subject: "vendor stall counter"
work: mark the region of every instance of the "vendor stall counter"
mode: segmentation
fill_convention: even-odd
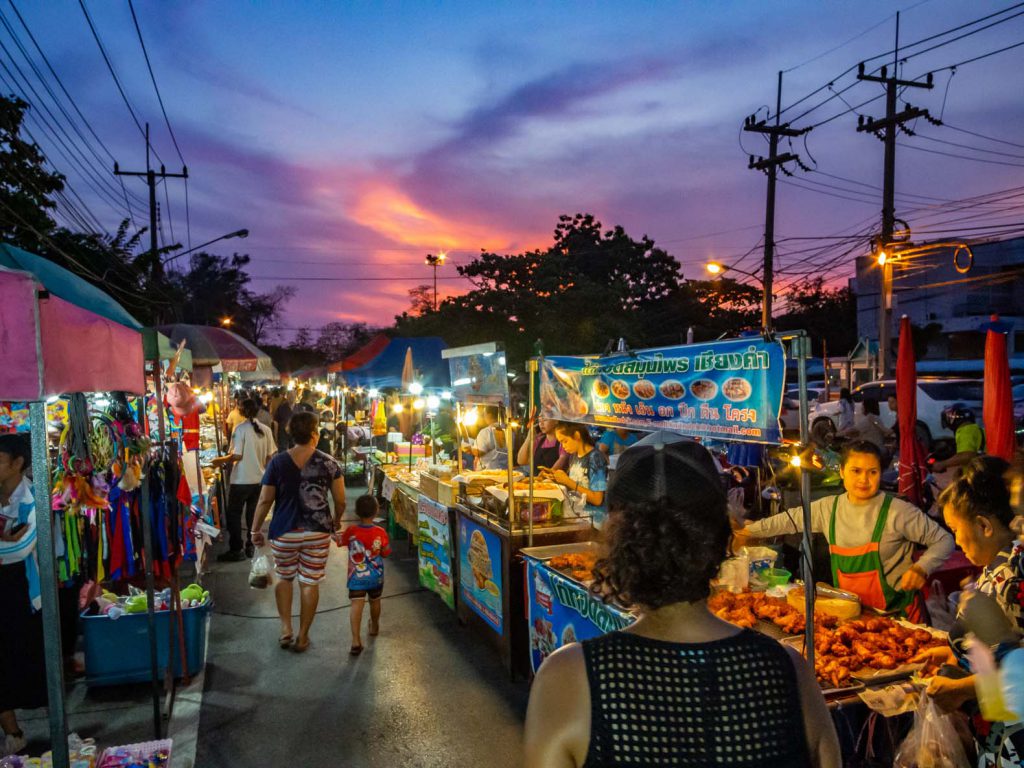
[[[498,650],[512,678],[530,675],[530,638],[524,618],[526,614],[523,550],[529,546],[529,533],[526,527],[464,500],[454,506],[455,546],[457,557],[458,593],[457,610],[460,621],[472,628]],[[533,525],[533,545],[539,547],[589,541],[595,533],[589,519],[583,519]]]

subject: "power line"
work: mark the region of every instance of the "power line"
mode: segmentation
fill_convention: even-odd
[[[1024,163],[1016,163],[1000,160],[991,160],[963,155],[920,147],[910,143],[904,142],[899,142],[898,146],[922,152],[981,163],[1001,166],[1024,167]]]
[[[1014,142],[989,136],[973,131],[954,126],[943,120],[943,127],[962,133],[986,140],[1006,145],[1024,149],[1024,144]]]
[[[132,119],[140,133],[147,140],[147,147],[151,148],[158,161],[163,162],[156,150],[149,143],[148,136],[143,126],[129,100],[121,83],[85,4],[84,0],[79,0],[79,5],[84,15],[110,74]]]

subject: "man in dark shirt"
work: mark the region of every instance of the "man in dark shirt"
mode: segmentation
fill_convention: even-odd
[[[292,443],[287,431],[287,427],[293,412],[292,404],[293,395],[290,390],[283,393],[283,398],[273,414],[273,424],[274,436],[278,447],[279,453],[289,449]]]

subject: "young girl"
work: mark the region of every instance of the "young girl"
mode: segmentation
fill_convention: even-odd
[[[602,528],[606,517],[605,494],[607,487],[607,475],[608,461],[604,454],[597,449],[586,425],[564,422],[559,422],[556,427],[555,434],[564,451],[570,456],[568,472],[560,469],[543,471],[543,475],[564,486],[568,490],[566,503],[576,517],[590,515],[595,527]]]
[[[945,520],[968,559],[984,569],[975,586],[977,591],[993,598],[1019,633],[1024,634],[1024,544],[1015,541],[1015,535],[1010,526],[1013,516],[1009,492],[1004,477],[1008,464],[998,457],[983,457],[972,460],[965,468],[962,476],[946,488],[937,500]],[[1005,754],[1024,754],[1024,728],[992,722],[990,731],[986,736],[980,728],[977,735],[982,766],[1016,765]],[[976,698],[974,675],[951,677],[938,674],[929,683],[928,692],[942,708],[953,710]],[[950,633],[950,646],[923,653],[915,661],[964,666],[962,647],[964,631],[959,620]]]

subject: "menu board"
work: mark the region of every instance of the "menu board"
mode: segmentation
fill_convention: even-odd
[[[493,629],[499,634],[503,633],[502,551],[501,540],[497,534],[472,521],[460,516],[459,522],[460,594],[463,600]]]
[[[418,548],[419,582],[423,586],[439,595],[449,608],[454,609],[454,586],[452,578],[452,541],[447,507],[421,495],[418,504]]]
[[[559,648],[570,643],[595,637],[626,627],[634,621],[634,617],[626,611],[603,602],[591,594],[581,585],[531,558],[527,558],[528,614],[531,664],[535,673],[545,658]]]
[[[757,337],[598,356],[542,358],[540,368],[540,394],[543,413],[550,418],[609,427],[669,430],[694,437],[757,443],[779,443],[783,434],[779,420],[784,386],[786,358],[783,343]]]

